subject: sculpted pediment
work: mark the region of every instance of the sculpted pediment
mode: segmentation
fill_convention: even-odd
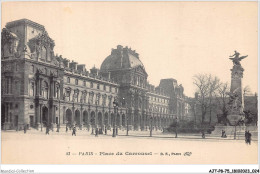
[[[31,57],[33,58],[40,59],[47,61],[51,61],[54,56],[53,53],[54,55],[53,49],[55,45],[54,40],[51,39],[46,31],[42,32],[44,33],[41,33],[35,37],[29,40],[28,45],[31,53]]]

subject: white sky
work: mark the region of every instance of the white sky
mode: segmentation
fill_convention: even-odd
[[[148,74],[148,79],[150,83],[157,86],[161,78],[175,78],[179,84],[183,84],[185,94],[189,96],[193,96],[195,89],[192,78],[196,73],[210,73],[217,76],[224,82],[230,82],[232,63],[228,58],[236,50],[242,54],[249,56],[241,62],[244,69],[244,86],[249,85],[253,93],[257,92],[258,86],[257,67],[258,60],[257,56],[258,50],[257,45],[258,41],[257,34],[257,2],[25,2],[4,2],[2,5],[2,28],[10,21],[26,18],[38,23],[44,25],[51,38],[55,40],[55,52],[62,55],[81,64],[86,64],[87,70],[94,66],[99,67],[103,61],[118,44],[130,47],[138,52]]]

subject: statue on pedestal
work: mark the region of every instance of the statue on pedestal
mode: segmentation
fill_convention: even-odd
[[[228,101],[229,110],[228,117],[230,121],[232,124],[236,124],[241,117],[241,116],[244,117],[244,112],[243,114],[244,106],[244,98],[242,90],[243,90],[242,84],[243,74],[244,69],[243,68],[241,65],[240,61],[248,56],[240,56],[240,53],[236,51],[235,51],[234,55],[230,56],[229,57],[230,61],[231,59],[233,63],[233,67],[231,70],[231,88],[229,94],[228,92],[229,98],[229,103]]]
[[[230,58],[233,62],[234,67],[236,65],[241,66],[241,65],[240,61],[248,56],[249,55],[239,57],[240,53],[235,50],[234,53],[235,51],[234,55],[228,57],[230,57],[229,60]]]

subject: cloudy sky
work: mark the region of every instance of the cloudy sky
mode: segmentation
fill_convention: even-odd
[[[157,86],[161,78],[173,78],[184,86],[186,95],[193,96],[195,89],[192,78],[195,74],[202,73],[210,73],[217,76],[224,82],[230,82],[231,78],[230,70],[232,67],[232,63],[228,58],[236,50],[243,55],[248,55],[248,57],[242,61],[242,66],[245,68],[243,86],[249,85],[252,92],[257,92],[258,77],[257,74],[258,69],[257,46],[257,2],[25,2],[4,2],[2,5],[2,29],[7,22],[25,18],[29,19],[45,26],[51,38],[55,40],[55,52],[62,55],[81,64],[86,64],[87,70],[94,66],[99,67],[103,61],[111,52],[111,48],[116,48],[117,44],[130,47],[138,52],[148,74],[148,79],[150,83]]]

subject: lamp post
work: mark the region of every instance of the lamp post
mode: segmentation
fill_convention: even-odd
[[[153,126],[152,121],[153,119],[151,115],[150,117],[150,137],[152,137],[152,132]]]
[[[116,99],[113,101],[114,111],[114,117],[113,132],[112,137],[116,137],[116,119],[118,108],[118,101]]]
[[[130,135],[128,134],[129,130],[129,112],[128,107],[126,111],[128,112],[126,112],[127,118],[127,129],[126,136]]]
[[[177,133],[178,123],[178,119],[176,115],[176,123],[175,134],[175,138],[179,137],[178,136]]]

